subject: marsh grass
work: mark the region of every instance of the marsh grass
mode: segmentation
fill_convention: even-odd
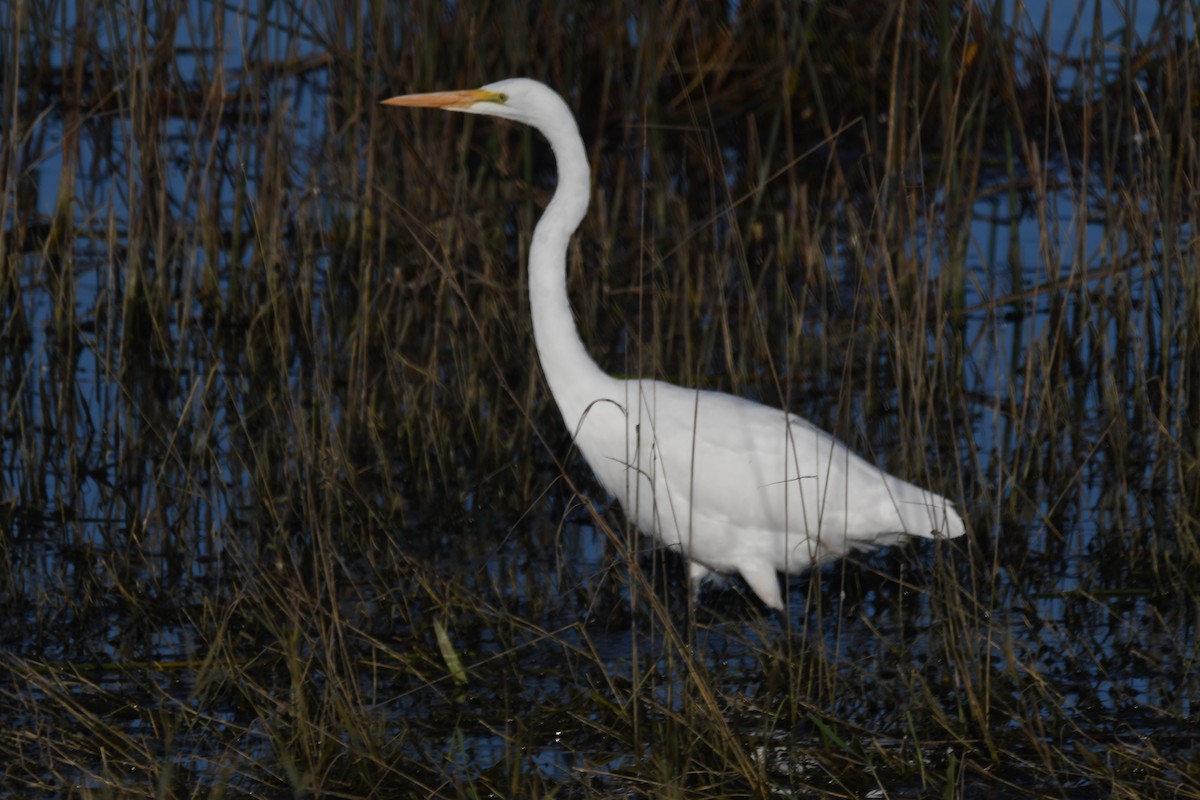
[[[1049,52],[1029,20],[973,4],[618,7],[407,5],[135,10],[98,0],[80,7],[0,6],[4,58],[0,270],[2,380],[0,782],[13,795],[668,796],[1200,796],[1196,749],[1200,276],[1195,271],[1197,20],[1173,6],[1146,36],[1094,37],[1073,58]],[[541,78],[566,93],[579,118],[596,174],[592,210],[571,248],[570,285],[582,336],[605,369],[746,394],[806,415],[887,467],[956,498],[970,523],[967,539],[851,559],[789,585],[789,614],[768,616],[734,580],[689,607],[678,558],[648,549],[604,498],[571,445],[535,364],[522,266],[535,219],[554,188],[551,156],[531,132],[492,121],[379,108],[378,99],[403,91],[478,85],[512,73]]]

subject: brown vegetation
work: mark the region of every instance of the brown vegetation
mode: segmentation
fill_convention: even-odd
[[[147,7],[47,2],[0,5],[0,608],[0,791],[21,796],[221,795],[597,797],[892,796],[1200,796],[1195,739],[1200,578],[1200,291],[1195,238],[1199,54],[1188,10],[1167,11],[1148,36],[1086,41],[1077,59],[1050,52],[1032,23],[967,3],[721,4],[425,3]],[[399,92],[472,87],[513,74],[543,79],[569,97],[593,156],[595,199],[572,252],[571,290],[583,338],[604,368],[751,395],[809,417],[897,472],[954,498],[968,519],[968,538],[851,561],[790,585],[790,616],[770,617],[734,584],[688,609],[679,563],[634,538],[574,455],[536,367],[521,265],[534,221],[554,186],[551,156],[530,131],[488,120],[390,111],[376,101]]]

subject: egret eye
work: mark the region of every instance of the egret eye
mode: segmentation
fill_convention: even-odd
[[[506,104],[508,100],[508,95],[505,93],[497,93],[495,98],[495,102],[502,104]]]

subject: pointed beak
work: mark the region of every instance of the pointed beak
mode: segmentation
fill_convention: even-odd
[[[404,95],[382,100],[380,104],[395,106],[441,108],[451,110],[465,110],[480,102],[503,102],[503,95],[479,89]]]

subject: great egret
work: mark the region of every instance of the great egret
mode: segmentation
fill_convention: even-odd
[[[550,390],[578,448],[606,490],[615,496],[640,530],[686,556],[693,592],[710,572],[740,574],[766,607],[784,609],[777,572],[800,574],[825,559],[896,543],[906,536],[955,537],[964,534],[964,522],[947,499],[884,472],[811,423],[795,415],[723,393],[684,388],[655,380],[618,380],[604,373],[587,353],[574,322],[566,287],[566,256],[569,240],[588,209],[591,173],[582,140],[570,109],[556,92],[535,80],[517,78],[489,84],[479,89],[399,96],[382,102],[391,106],[428,107],[505,118],[533,126],[549,141],[558,165],[558,188],[535,228],[529,252],[529,290],[535,343]]]

